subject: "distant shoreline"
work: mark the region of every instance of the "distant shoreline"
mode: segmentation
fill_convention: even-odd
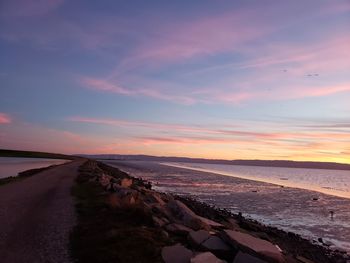
[[[219,164],[236,165],[255,166],[272,167],[295,168],[317,169],[338,170],[350,170],[350,164],[343,163],[329,162],[300,161],[280,160],[234,160],[212,159],[197,158],[179,157],[150,156],[148,155],[130,155],[108,154],[90,155],[80,154],[76,155],[78,156],[95,159],[108,160],[131,161],[147,161],[170,162],[185,162],[196,163]]]

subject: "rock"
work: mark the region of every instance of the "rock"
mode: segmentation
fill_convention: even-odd
[[[173,223],[165,226],[166,230],[175,234],[186,236],[187,235],[193,230],[183,225],[175,223]]]
[[[110,191],[114,188],[112,188],[112,183],[109,183],[106,187],[107,192],[108,191]]]
[[[199,216],[197,216],[202,222],[212,227],[219,227],[223,228],[224,226],[221,224],[212,220],[210,220],[210,219]]]
[[[204,250],[212,252],[212,253],[221,258],[232,261],[231,260],[235,257],[234,256],[237,250],[233,248],[226,244],[223,240],[216,236],[212,236],[209,238],[201,244],[201,246]]]
[[[137,202],[138,204],[138,193],[136,192],[132,192],[128,194],[124,195],[123,195],[118,192],[114,193],[113,193],[108,196],[108,202],[111,207],[116,208],[126,208],[130,206],[134,206]]]
[[[191,244],[196,247],[198,247],[206,240],[211,236],[209,232],[205,230],[200,230],[198,231],[191,231],[188,236],[188,239]]]
[[[144,198],[145,202],[152,204],[158,204],[164,207],[165,203],[162,199],[158,193],[148,190],[146,191],[142,191],[145,193],[145,197]]]
[[[116,208],[121,206],[121,201],[118,195],[114,193],[113,193],[109,195],[108,198],[108,203],[112,208]]]
[[[176,244],[176,245],[164,247],[162,250],[161,255],[162,253],[162,257],[165,263],[189,263],[191,259],[193,254],[192,251],[179,244]]]
[[[108,175],[104,174],[101,174],[100,178],[99,176],[99,182],[103,187],[107,187],[110,183],[110,181],[112,177]]]
[[[162,227],[167,223],[163,218],[155,217],[157,216],[152,216],[153,221],[155,226],[158,227]]]
[[[267,262],[255,257],[248,254],[244,253],[240,251],[239,251],[234,260],[233,263],[267,263]]]
[[[161,233],[162,237],[166,238],[167,240],[169,237],[168,231],[167,233],[165,230],[162,230]]]
[[[166,207],[170,210],[175,219],[179,220],[186,226],[191,228],[195,230],[204,229],[210,229],[209,225],[204,222],[190,209],[184,204],[181,202],[177,200],[172,200],[167,203]]]
[[[120,185],[123,187],[127,187],[127,188],[131,186],[133,184],[133,180],[128,178],[124,178],[123,180],[122,178]]]
[[[296,259],[301,262],[304,263],[314,263],[314,262],[301,256],[296,256]]]
[[[230,251],[233,249],[229,246],[222,240],[218,237],[216,236],[212,236],[210,237],[202,243],[202,246],[206,249],[210,251]]]
[[[230,230],[224,230],[223,235],[226,240],[236,248],[270,262],[279,263],[285,262],[284,258],[282,254],[276,246],[269,242],[252,236],[248,234],[236,231]]]
[[[239,223],[237,222],[238,221],[232,218],[231,218],[227,219],[227,220],[230,226],[230,229],[234,230],[238,230],[240,227],[239,228]]]
[[[113,184],[113,189],[121,196],[129,195],[130,194],[135,193],[138,191],[128,188],[119,186],[118,184]]]
[[[124,197],[122,198],[124,199],[122,199],[124,203],[124,204],[128,206],[129,205],[134,205],[136,202],[136,197],[135,197],[132,195],[128,195]]]
[[[218,258],[210,252],[205,252],[203,253],[197,254],[196,256],[192,257],[190,262],[193,263],[223,263],[226,261],[223,261]]]

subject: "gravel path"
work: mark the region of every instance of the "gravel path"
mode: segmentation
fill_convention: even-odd
[[[57,262],[61,263],[70,262],[68,247],[69,241],[69,233],[75,223],[75,219],[74,204],[70,192],[71,187],[77,174],[77,170],[82,161],[75,161],[42,172],[24,180],[0,186],[0,261],[4,263],[15,263],[19,262],[23,263],[44,262],[50,263]]]

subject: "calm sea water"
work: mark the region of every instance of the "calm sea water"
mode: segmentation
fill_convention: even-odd
[[[31,169],[44,167],[52,165],[61,164],[67,162],[67,160],[55,159],[32,158],[28,158],[0,157],[0,178],[3,178],[13,176],[17,176],[18,173],[27,170]]]
[[[321,237],[331,247],[345,250],[350,252],[350,200],[349,195],[350,175],[349,171],[265,167],[220,165],[185,163],[173,163],[161,164],[153,162],[118,162],[107,162],[137,177],[141,177],[152,182],[156,190],[183,195],[191,195],[200,200],[218,207],[228,209],[234,213],[242,212],[246,216],[257,220],[265,224],[274,226],[287,231],[291,231],[311,240],[316,240]],[[334,217],[330,217],[330,211],[334,211]]]

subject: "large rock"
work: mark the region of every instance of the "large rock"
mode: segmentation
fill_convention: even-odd
[[[205,230],[200,230],[198,231],[191,231],[188,236],[188,239],[191,244],[196,247],[198,247],[206,240],[211,236],[209,232]]]
[[[172,200],[167,203],[166,207],[170,210],[172,214],[175,219],[181,221],[182,224],[195,230],[204,229],[210,229],[209,225],[204,222],[190,209],[184,204],[181,202],[177,200]]]
[[[173,233],[179,235],[186,236],[193,230],[183,225],[175,223],[173,223],[165,226],[166,230]]]
[[[216,236],[212,236],[210,237],[202,243],[202,246],[206,249],[210,251],[230,251],[233,249],[229,246],[222,240],[218,237]]]
[[[203,253],[197,254],[196,256],[192,257],[190,262],[193,263],[223,263],[226,261],[223,261],[218,258],[210,252],[205,252]]]
[[[252,236],[248,234],[236,231],[230,230],[224,230],[223,233],[224,238],[231,244],[237,248],[243,251],[256,256],[269,262],[280,263],[285,262],[284,258],[280,250],[276,246],[269,242]]]
[[[108,196],[108,204],[113,208],[129,208],[130,206],[134,206],[137,202],[137,197],[133,195],[129,195],[121,196],[120,195],[116,193],[113,193]]]
[[[202,249],[206,251],[210,251],[211,252],[217,256],[224,259],[231,260],[233,259],[235,254],[236,254],[236,249],[231,247],[223,241],[223,240],[216,236],[211,236],[211,237],[204,241],[201,245]]]
[[[221,224],[212,220],[210,220],[210,219],[199,216],[197,216],[202,222],[212,227],[217,228],[222,228],[225,226]]]
[[[148,203],[149,204],[159,204],[160,206],[164,206],[165,204],[165,203],[160,196],[161,195],[153,191],[147,190],[148,191],[143,191],[144,195],[144,201]]]
[[[248,254],[242,252],[238,252],[238,253],[235,258],[233,262],[234,263],[267,263],[267,262],[255,257]]]
[[[162,257],[165,263],[190,263],[190,261],[192,257],[193,254],[192,251],[179,244],[176,244],[176,245],[165,247],[163,248],[161,253],[162,255]]]
[[[121,200],[119,196],[115,193],[113,193],[108,196],[108,200],[107,200],[109,205],[113,208],[117,208],[121,207]]]
[[[121,186],[124,187],[129,187],[133,184],[133,180],[130,178],[123,178],[120,183]]]
[[[103,187],[107,187],[110,184],[111,180],[112,177],[108,175],[104,174],[101,174],[100,178],[99,176],[99,182]]]
[[[157,217],[158,216],[152,216],[153,221],[155,226],[160,227],[162,227],[168,223],[168,221],[166,219]]]
[[[118,194],[122,196],[127,195],[134,192],[134,193],[137,192],[136,190],[125,187],[120,186],[118,183],[113,183],[112,186],[113,190],[118,193]]]

